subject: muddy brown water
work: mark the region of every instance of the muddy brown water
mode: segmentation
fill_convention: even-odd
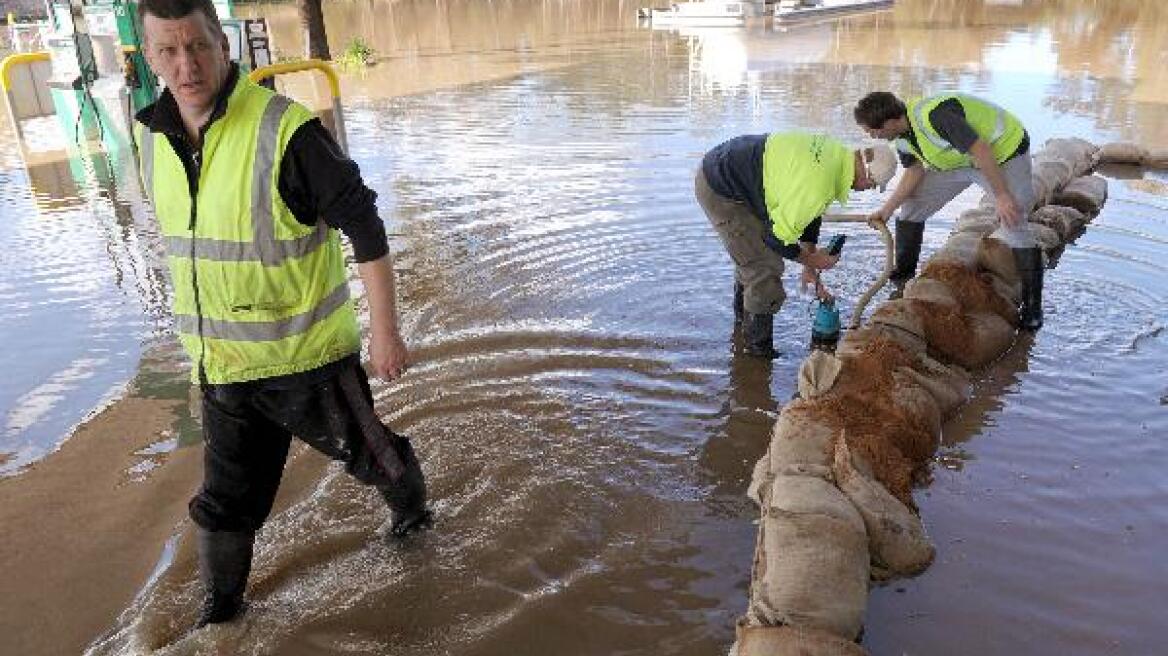
[[[771,366],[732,355],[729,262],[692,198],[692,170],[705,149],[733,135],[802,126],[858,138],[848,108],[867,90],[959,88],[993,98],[1022,116],[1036,144],[1058,135],[1168,146],[1168,8],[1158,1],[900,2],[889,12],[799,27],[658,31],[636,26],[636,2],[430,2],[369,0],[325,5],[334,50],[360,35],[379,52],[379,64],[343,82],[351,151],[379,199],[399,277],[403,328],[418,363],[402,381],[375,390],[383,414],[418,443],[440,520],[434,530],[402,546],[381,539],[386,515],[372,496],[310,452],[291,459],[277,510],[262,534],[245,622],[184,636],[196,602],[185,500],[199,480],[198,428],[189,413],[183,360],[170,335],[165,276],[149,215],[133,185],[105,160],[24,167],[7,131],[0,138],[0,339],[4,375],[0,377],[0,652],[126,654],[710,654],[727,650],[747,596],[757,511],[743,493],[778,408],[790,398],[809,335],[808,298],[792,293],[775,326],[783,356]],[[976,377],[973,400],[946,429],[930,482],[914,494],[939,555],[922,576],[873,589],[863,643],[874,654],[1163,654],[1161,624],[1168,605],[1168,445],[1168,287],[1168,173],[1112,167],[1108,205],[1047,276],[1047,326]],[[877,238],[850,227],[844,263],[827,281],[845,300],[859,297],[883,254]],[[244,7],[270,19],[281,52],[300,49],[294,9],[283,4]],[[926,250],[941,244],[959,210],[977,201],[969,194],[928,224]],[[860,193],[855,207],[873,207],[879,199]]]

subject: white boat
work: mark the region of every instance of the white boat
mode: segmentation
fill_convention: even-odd
[[[776,23],[788,23],[813,18],[830,17],[850,13],[877,10],[890,8],[893,4],[893,0],[780,0],[774,9],[774,16]]]
[[[698,1],[672,3],[668,8],[662,9],[655,8],[639,10],[638,15],[649,18],[654,26],[672,26],[676,25],[693,26],[735,27],[745,25],[747,14],[747,1],[700,0]]]

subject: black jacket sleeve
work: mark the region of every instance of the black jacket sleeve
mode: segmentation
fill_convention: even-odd
[[[343,153],[331,135],[316,118],[297,128],[287,147],[280,165],[278,191],[289,209],[302,224],[312,226],[322,219],[331,227],[339,230],[349,238],[353,246],[355,258],[358,263],[379,259],[388,252],[385,228],[377,212],[375,193],[364,184],[357,165]]]
[[[776,238],[770,230],[766,229],[763,236],[764,243],[783,257],[793,261],[797,259],[801,251],[798,243],[790,245],[784,244]],[[822,217],[816,217],[805,229],[797,242],[803,243],[818,244],[822,222]]]

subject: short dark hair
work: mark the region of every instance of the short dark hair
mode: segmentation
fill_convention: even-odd
[[[880,129],[886,121],[906,116],[906,106],[898,97],[888,91],[878,91],[870,93],[860,100],[854,110],[854,116],[856,121],[865,127],[872,129]]]
[[[137,7],[138,20],[142,22],[147,14],[163,19],[174,20],[183,18],[199,11],[207,18],[210,25],[220,33],[224,30],[211,0],[140,0]]]

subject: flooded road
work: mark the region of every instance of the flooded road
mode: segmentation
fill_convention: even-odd
[[[325,5],[334,54],[354,35],[368,40],[383,60],[344,83],[351,153],[379,198],[398,274],[403,331],[418,364],[399,383],[374,389],[382,413],[419,449],[439,518],[434,530],[401,547],[383,541],[385,512],[376,498],[311,452],[294,455],[276,512],[261,535],[246,621],[184,637],[197,603],[184,502],[198,480],[198,452],[181,377],[183,361],[168,333],[167,294],[148,215],[135,191],[97,165],[52,176],[25,173],[7,132],[1,145],[0,343],[3,347],[0,518],[9,537],[0,546],[0,652],[189,654],[705,654],[725,652],[746,602],[758,511],[744,494],[753,464],[765,449],[775,412],[791,397],[809,336],[808,302],[788,272],[789,301],[775,322],[780,359],[772,365],[733,356],[729,262],[692,197],[692,172],[705,149],[738,134],[807,127],[859,140],[849,109],[867,91],[886,88],[910,94],[951,87],[983,95],[1017,112],[1037,145],[1056,135],[1168,147],[1168,9],[1156,0],[995,3],[902,1],[890,12],[780,32],[769,29],[655,31],[636,28],[634,4],[615,2],[369,2]],[[915,496],[939,555],[923,576],[873,590],[863,643],[874,654],[1147,654],[1163,652],[1158,630],[1168,601],[1167,543],[1168,389],[1168,173],[1116,168],[1106,208],[1047,275],[1046,327],[976,378],[975,398],[946,429],[931,483]],[[850,228],[846,257],[826,282],[845,299],[858,298],[880,263],[883,247],[875,236]],[[270,19],[281,51],[300,51],[292,6],[245,7]],[[942,243],[969,194],[928,223],[926,252]],[[130,394],[74,433],[71,427],[125,389]],[[860,211],[880,202],[870,193],[855,196]]]

